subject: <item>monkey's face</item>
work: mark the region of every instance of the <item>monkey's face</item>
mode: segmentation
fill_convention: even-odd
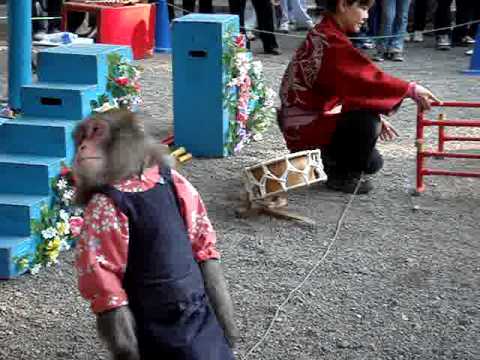
[[[73,169],[80,186],[88,186],[97,184],[101,184],[104,180],[104,175],[106,167],[106,153],[105,149],[109,139],[109,130],[107,121],[99,119],[89,119],[79,125],[74,134],[76,146],[76,152]]]

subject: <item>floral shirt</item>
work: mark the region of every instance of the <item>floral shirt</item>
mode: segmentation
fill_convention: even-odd
[[[93,312],[99,313],[127,304],[127,296],[122,286],[122,281],[127,262],[129,228],[127,216],[118,209],[110,198],[103,194],[95,194],[87,206],[84,213],[84,223],[76,249],[76,267],[78,275],[78,284],[81,295],[90,302]],[[189,182],[176,171],[172,170],[172,178],[179,200],[182,215],[186,224],[195,259],[199,262],[214,258],[219,258],[219,254],[215,247],[216,236],[199,193]],[[119,190],[125,192],[140,192],[153,188],[160,179],[160,175],[156,166],[145,171],[141,177],[129,179],[113,185]]]

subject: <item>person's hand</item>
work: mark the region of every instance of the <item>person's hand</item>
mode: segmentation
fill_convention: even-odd
[[[399,135],[396,129],[387,121],[383,119],[381,121],[381,131],[379,136],[380,140],[385,141],[390,141],[394,139],[399,136]]]
[[[441,102],[441,100],[436,97],[433,93],[424,87],[420,85],[416,84],[415,87],[414,92],[414,96],[413,98],[419,107],[421,111],[429,111],[431,108],[431,102]]]

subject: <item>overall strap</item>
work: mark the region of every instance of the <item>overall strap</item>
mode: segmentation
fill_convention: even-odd
[[[97,193],[103,194],[109,197],[120,210],[123,213],[128,216],[132,213],[133,209],[131,204],[128,200],[124,193],[118,190],[114,187],[110,185],[105,185],[97,189]]]
[[[182,210],[182,209],[177,191],[175,184],[172,177],[171,169],[169,166],[163,165],[164,166],[159,167],[159,171],[160,175],[164,180],[166,184],[168,184],[172,191],[175,198],[178,209],[181,214]]]

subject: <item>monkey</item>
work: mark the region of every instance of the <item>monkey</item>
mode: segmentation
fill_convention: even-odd
[[[84,224],[76,249],[76,265],[80,294],[90,302],[95,315],[99,337],[105,342],[114,360],[233,360],[233,349],[240,334],[235,323],[233,304],[215,245],[216,236],[198,191],[172,167],[165,148],[153,139],[145,125],[145,118],[125,110],[111,110],[104,113],[92,115],[77,126],[73,134],[76,149],[72,168],[76,181],[76,202],[84,206]]]

